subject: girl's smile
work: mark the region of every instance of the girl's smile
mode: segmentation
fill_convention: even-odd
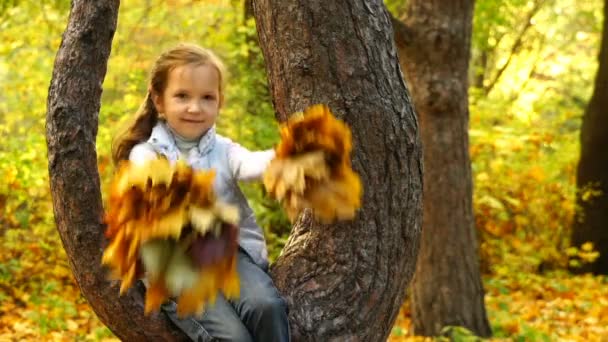
[[[220,93],[220,76],[218,70],[210,64],[187,64],[174,68],[169,72],[167,86],[162,94],[153,94],[153,100],[158,112],[166,120],[168,125],[179,135],[187,139],[198,139],[208,131],[215,123],[222,101]]]

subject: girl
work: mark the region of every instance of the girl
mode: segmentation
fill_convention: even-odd
[[[194,341],[289,341],[289,330],[287,316],[287,304],[278,292],[266,271],[268,267],[267,254],[263,232],[256,223],[253,212],[239,188],[237,181],[260,179],[267,165],[274,156],[274,150],[251,152],[228,139],[215,133],[215,123],[224,100],[224,68],[222,62],[211,52],[195,45],[182,44],[163,53],[157,60],[151,72],[148,93],[132,124],[121,134],[116,137],[111,151],[114,163],[127,159],[136,163],[163,156],[173,162],[183,157],[192,168],[216,169],[214,188],[220,200],[239,206],[241,220],[239,226],[239,247],[237,263],[241,285],[239,300],[228,300],[220,294],[215,304],[207,307],[201,319],[178,319],[176,312],[176,303],[171,301],[161,306],[172,321]]]

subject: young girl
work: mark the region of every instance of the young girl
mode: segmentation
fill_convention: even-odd
[[[182,44],[160,55],[151,71],[148,93],[132,124],[114,140],[112,152],[114,162],[128,159],[136,163],[163,156],[173,162],[183,157],[192,168],[216,169],[214,188],[220,200],[239,206],[241,218],[239,229],[239,247],[237,261],[241,287],[239,300],[228,300],[220,294],[214,305],[208,306],[200,320],[192,318],[182,319],[177,318],[175,301],[166,303],[161,307],[174,323],[194,341],[289,341],[289,332],[286,302],[279,294],[267,272],[268,267],[267,254],[263,232],[256,223],[253,212],[239,188],[237,181],[260,179],[267,165],[274,156],[274,151],[251,152],[225,137],[216,134],[215,123],[224,100],[224,66],[212,52],[194,45]]]

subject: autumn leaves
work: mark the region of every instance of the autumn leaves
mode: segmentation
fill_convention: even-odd
[[[123,163],[119,169],[112,184],[106,217],[107,228],[106,235],[110,242],[103,255],[102,263],[110,268],[114,277],[121,280],[121,295],[145,272],[149,284],[146,296],[145,313],[156,311],[163,302],[172,296],[178,298],[178,315],[202,314],[205,303],[212,303],[220,290],[228,298],[238,297],[239,285],[236,263],[239,215],[237,208],[220,201],[213,192],[214,170],[193,170],[181,161],[173,165],[161,158],[142,164]],[[311,208],[316,218],[325,223],[353,218],[360,205],[362,187],[358,175],[351,169],[350,154],[352,147],[350,130],[344,123],[336,119],[325,105],[315,105],[298,114],[281,126],[281,140],[276,149],[276,158],[272,160],[263,177],[264,184],[270,196],[279,200],[292,221],[304,208]]]
[[[106,217],[107,228],[106,235],[110,242],[103,255],[102,263],[110,267],[113,277],[122,281],[120,292],[124,293],[145,272],[149,282],[145,306],[146,313],[157,310],[162,303],[170,297],[178,297],[178,314],[183,315],[203,312],[205,302],[214,300],[219,289],[228,297],[238,297],[239,287],[236,266],[238,211],[235,207],[217,201],[213,189],[214,171],[194,171],[182,161],[173,166],[165,159],[160,158],[143,164],[123,163],[119,169],[112,184]]]

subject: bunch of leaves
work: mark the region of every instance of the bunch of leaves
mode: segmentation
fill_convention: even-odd
[[[236,207],[220,202],[213,191],[215,172],[211,170],[194,170],[181,161],[172,166],[167,159],[160,158],[141,163],[125,162],[121,164],[112,184],[106,219],[107,227],[106,236],[111,240],[102,257],[102,263],[110,267],[115,277],[122,281],[120,291],[123,295],[136,279],[145,275],[151,283],[146,293],[145,314],[157,311],[162,303],[172,296],[178,297],[178,316],[202,314],[205,304],[214,302],[218,292],[222,292],[226,298],[238,298],[239,284],[236,269],[236,260],[239,214]]]
[[[337,220],[352,219],[360,204],[362,189],[360,178],[351,168],[350,153],[352,148],[351,133],[347,125],[335,118],[326,105],[315,105],[308,108],[302,113],[297,113],[281,126],[281,140],[276,149],[276,156],[270,163],[264,174],[264,184],[270,195],[282,202],[289,218],[293,221],[300,212],[306,208],[311,208],[316,218],[327,223]]]

